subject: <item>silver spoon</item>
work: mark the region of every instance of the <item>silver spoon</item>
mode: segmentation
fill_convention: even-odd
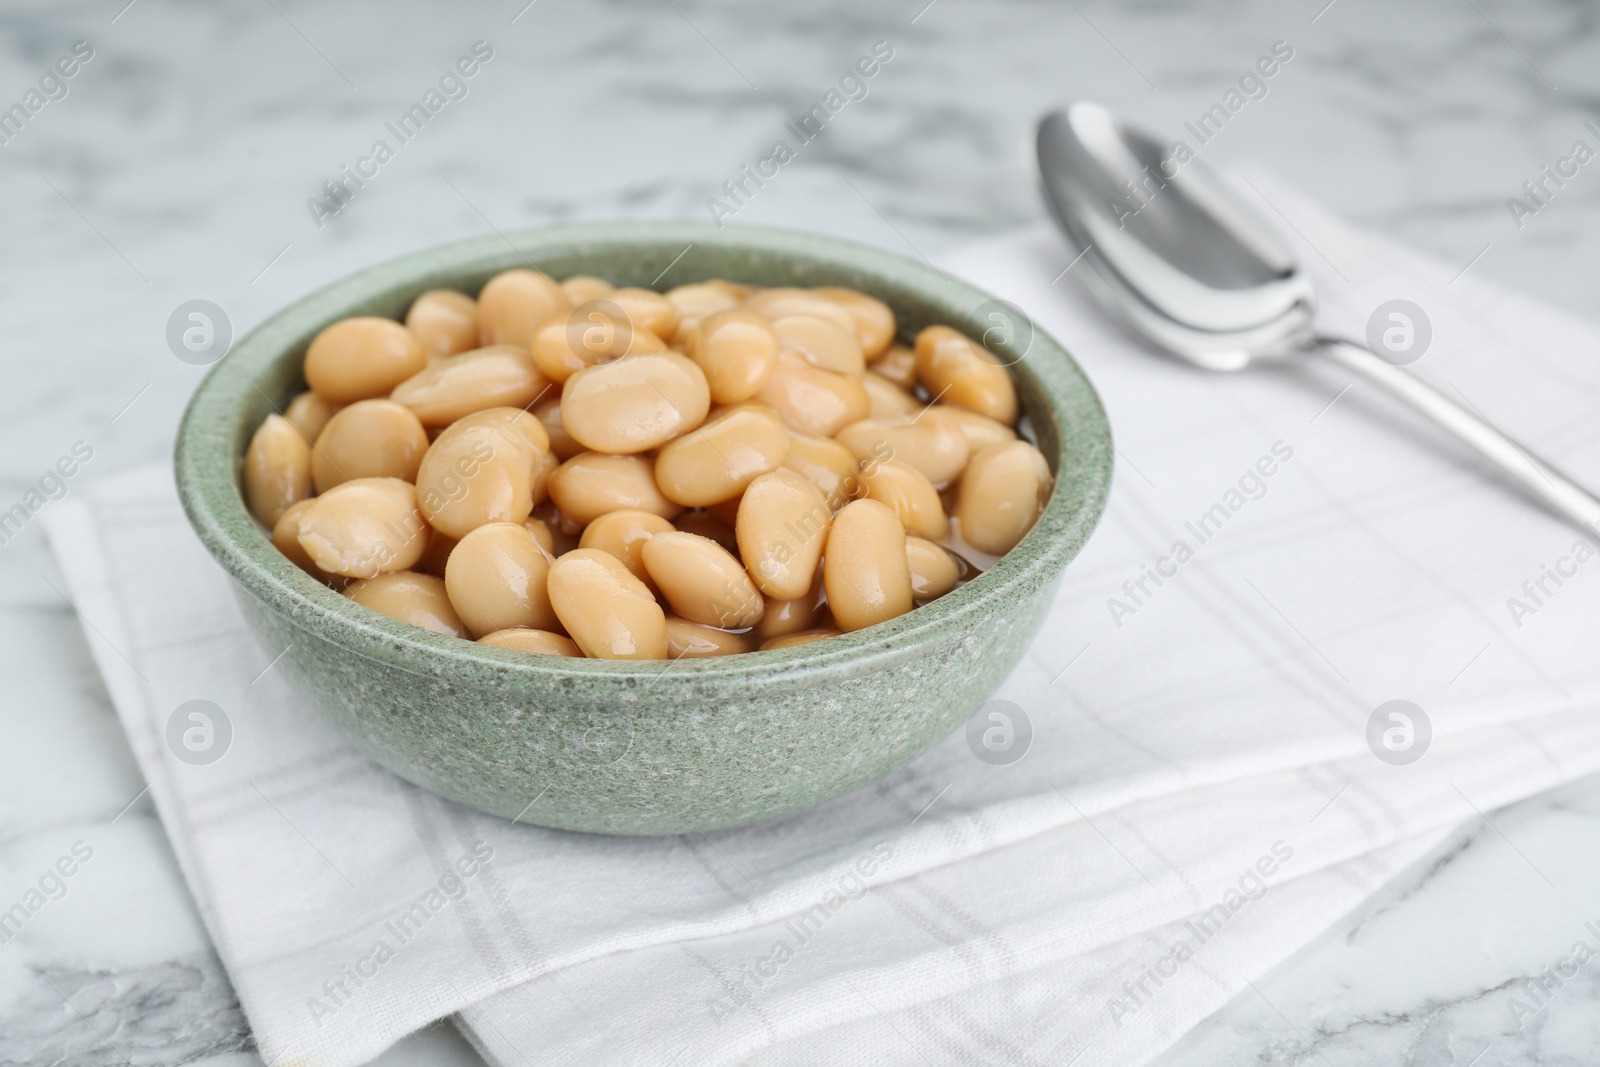
[[[1241,370],[1254,361],[1317,354],[1385,389],[1450,432],[1555,511],[1588,530],[1600,530],[1600,499],[1463,405],[1362,345],[1317,334],[1313,325],[1313,290],[1291,247],[1273,225],[1200,160],[1178,163],[1167,146],[1124,124],[1102,105],[1081,101],[1042,117],[1036,132],[1036,156],[1045,198],[1069,244],[1088,269],[1081,274],[1086,287],[1103,308],[1161,349],[1209,370]]]

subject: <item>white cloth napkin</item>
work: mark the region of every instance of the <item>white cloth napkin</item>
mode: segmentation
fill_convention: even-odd
[[[959,731],[899,773],[808,813],[753,829],[661,839],[607,839],[515,825],[436,799],[374,767],[301,706],[246,631],[226,580],[188,531],[165,471],[145,470],[89,487],[45,513],[51,543],[188,880],[269,1063],[358,1064],[431,1019],[458,1012],[464,1030],[492,1063],[981,1062],[1124,1064],[1144,1062],[1465,820],[1600,767],[1600,660],[1593,656],[1600,564],[1572,563],[1578,535],[1482,475],[1447,441],[1336,372],[1311,368],[1212,377],[1149,353],[1102,320],[1073,289],[1068,256],[1048,234],[1028,232],[955,254],[941,265],[1019,304],[1084,363],[1110,410],[1120,460],[1109,513],[1069,575],[1040,637],[998,695],[1022,707],[1034,732],[1025,757],[1005,767],[980,762]],[[1361,336],[1370,310],[1396,296],[1421,304],[1432,321],[1433,345],[1419,366],[1574,472],[1600,472],[1592,417],[1597,329],[1352,228],[1267,175],[1249,179],[1294,226],[1323,291],[1326,326]],[[1392,767],[1368,749],[1368,717],[1392,698],[1414,700],[1431,722],[1432,741],[1421,761]],[[224,757],[203,766],[180,760],[166,736],[176,708],[198,698],[222,708],[233,733]],[[1163,563],[1183,539],[1193,558]]]

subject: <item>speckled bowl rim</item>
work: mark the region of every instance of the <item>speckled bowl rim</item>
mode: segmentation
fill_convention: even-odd
[[[354,654],[399,670],[513,691],[550,693],[562,680],[611,678],[625,688],[692,677],[696,683],[760,684],[767,692],[804,688],[835,679],[862,676],[893,665],[1049,585],[1085,542],[1103,511],[1113,465],[1110,428],[1098,397],[1083,371],[1058,343],[1036,328],[1025,353],[992,345],[1021,378],[1038,380],[1044,406],[1027,409],[1037,427],[1048,416],[1057,449],[1045,455],[1056,475],[1052,497],[1029,536],[991,568],[959,589],[893,620],[822,642],[737,656],[671,661],[623,661],[536,657],[425,631],[367,610],[311,578],[278,552],[245,508],[238,486],[242,449],[254,427],[245,425],[245,413],[267,398],[260,388],[289,347],[303,348],[318,329],[410,285],[413,293],[462,278],[574,255],[633,250],[660,260],[663,248],[703,247],[804,262],[806,269],[869,292],[898,290],[936,308],[955,324],[993,297],[927,266],[875,248],[840,239],[768,227],[629,221],[542,227],[465,240],[402,256],[326,285],[267,319],[239,341],[210,372],[192,397],[181,423],[175,451],[176,483],[189,521],[208,550],[247,591]],[[691,266],[662,281],[661,289],[702,278]]]

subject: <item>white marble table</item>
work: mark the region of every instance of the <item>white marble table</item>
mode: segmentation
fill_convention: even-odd
[[[806,227],[927,254],[1040,216],[1020,150],[1025,126],[1048,103],[1097,97],[1174,136],[1280,39],[1295,56],[1205,149],[1217,163],[1257,157],[1355,219],[1579,312],[1591,312],[1600,270],[1600,162],[1585,166],[1518,225],[1505,203],[1588,132],[1600,76],[1592,7],[1506,0],[1262,0],[1198,4],[928,0],[771,6],[685,0],[521,0],[465,5],[60,0],[12,6],[0,19],[0,108],[19,102],[82,40],[72,78],[46,82],[38,110],[0,146],[4,215],[0,286],[6,377],[0,407],[0,512],[12,506],[75,441],[94,449],[83,478],[166,457],[177,415],[202,372],[173,358],[163,336],[170,311],[197,296],[220,303],[239,332],[308,290],[375,260],[457,237],[564,218],[709,215],[707,203],[879,40],[894,57],[801,157],[737,208],[737,220]],[[247,1027],[189,899],[34,524],[0,545],[0,907],[12,901],[76,840],[92,843],[94,857],[0,954],[0,1064],[255,1063]],[[1520,1029],[1508,1003],[1525,978],[1561,964],[1579,938],[1600,945],[1574,916],[1600,897],[1600,783],[1591,780],[1480,822],[1188,1036],[1163,1063],[1593,1064],[1600,1041],[1600,961],[1581,966]],[[494,52],[454,99],[319,227],[307,203],[372,145],[477,40]],[[446,1026],[409,1040],[386,1063],[475,1062],[471,1051]]]

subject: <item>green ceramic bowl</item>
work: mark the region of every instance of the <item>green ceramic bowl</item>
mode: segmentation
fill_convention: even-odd
[[[853,634],[790,649],[678,662],[625,662],[529,656],[422,631],[362,608],[313,580],[277,552],[243,506],[239,485],[240,459],[256,426],[303,388],[302,353],[318,330],[358,313],[401,318],[414,296],[436,286],[475,292],[497,271],[531,265],[559,278],[579,272],[658,289],[714,276],[773,285],[856,287],[889,303],[907,337],[931,322],[964,326],[976,337],[991,325],[992,298],[916,262],[839,240],[771,229],[679,223],[626,222],[540,229],[461,242],[407,256],[327,286],[269,319],[238,343],[201,384],[186,412],[176,446],[176,477],[184,507],[201,540],[237,583],[244,612],[265,650],[289,649],[278,667],[311,705],[382,766],[440,795],[504,817],[557,828],[617,834],[658,834],[731,827],[792,813],[868,783],[925,751],[973,712],[1012,670],[1040,625],[1061,574],[1088,537],[1104,507],[1112,466],[1109,428],[1097,395],[1077,365],[1054,341],[1024,324],[1009,337],[991,329],[989,347],[1013,365],[1020,399],[1057,482],[1047,508],[1027,538],[991,570],[928,606]]]

